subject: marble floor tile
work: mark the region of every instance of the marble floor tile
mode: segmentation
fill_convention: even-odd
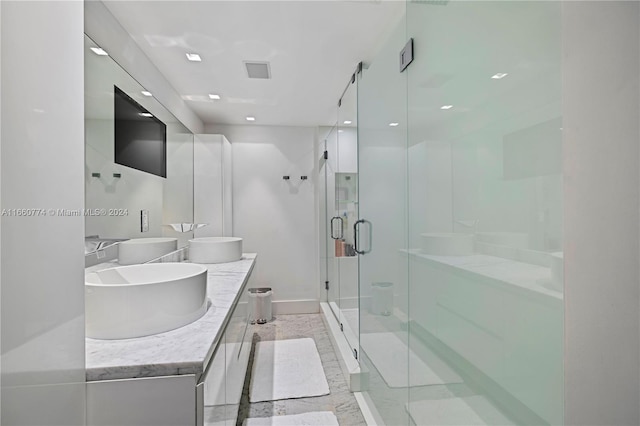
[[[253,346],[259,341],[292,339],[309,337],[313,338],[317,347],[330,390],[330,394],[322,396],[255,403],[249,403],[248,392],[253,360],[253,347],[249,362],[248,372],[245,382],[238,418],[237,425],[241,425],[245,418],[252,417],[266,417],[280,415],[298,414],[315,411],[331,411],[337,416],[340,426],[362,426],[366,424],[358,405],[343,375],[337,358],[326,328],[320,314],[301,314],[299,315],[279,315],[273,321],[262,325],[253,325],[250,331],[253,333]]]

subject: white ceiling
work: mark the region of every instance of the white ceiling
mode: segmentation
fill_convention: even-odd
[[[256,116],[255,124],[299,126],[333,125],[337,118],[337,102],[358,63],[369,62],[403,13],[404,1],[235,1],[104,1],[106,6],[192,109],[206,123],[246,124],[246,115]],[[242,61],[270,61],[272,79],[249,79]],[[185,53],[198,53],[202,58],[202,62],[188,62]],[[208,93],[220,94],[222,99],[215,101],[209,99]]]

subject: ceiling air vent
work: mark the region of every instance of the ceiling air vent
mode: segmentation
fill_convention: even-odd
[[[244,63],[246,68],[248,77],[256,79],[270,79],[271,75],[269,62],[253,62],[245,61]]]

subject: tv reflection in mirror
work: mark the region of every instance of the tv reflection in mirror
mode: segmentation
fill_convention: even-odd
[[[114,85],[115,159],[115,163],[166,178],[166,125],[120,89]]]

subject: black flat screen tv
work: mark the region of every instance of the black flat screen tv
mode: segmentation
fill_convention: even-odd
[[[114,87],[115,157],[115,163],[166,178],[166,125],[115,85]]]

